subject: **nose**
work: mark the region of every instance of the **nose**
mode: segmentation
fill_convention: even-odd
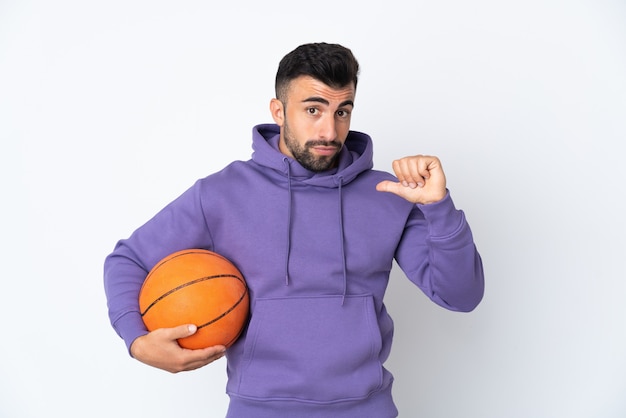
[[[319,138],[324,140],[331,141],[335,140],[337,136],[336,126],[336,122],[333,114],[327,114],[319,119],[318,128],[318,134]]]

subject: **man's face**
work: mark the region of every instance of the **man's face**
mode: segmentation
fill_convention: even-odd
[[[355,88],[353,84],[339,89],[334,89],[311,77],[303,76],[293,80],[290,84],[285,103],[273,98],[270,106],[274,120],[281,128],[279,147],[282,153],[295,159],[304,167],[312,171],[323,171],[334,167],[339,153],[349,132],[351,115],[353,109],[355,96]]]

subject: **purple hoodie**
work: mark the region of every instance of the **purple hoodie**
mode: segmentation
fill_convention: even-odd
[[[217,252],[234,262],[243,274],[250,289],[251,313],[249,325],[238,341],[227,350],[228,393],[231,399],[228,417],[276,418],[281,417],[385,418],[398,416],[391,396],[392,376],[383,366],[391,350],[393,322],[382,303],[394,258],[407,277],[438,305],[453,311],[472,311],[482,299],[484,287],[482,263],[463,213],[455,208],[449,194],[440,202],[417,206],[393,194],[375,191],[376,184],[383,180],[397,180],[390,174],[373,169],[371,137],[352,130],[341,152],[337,168],[323,173],[311,172],[278,150],[279,128],[268,124],[253,128],[253,154],[250,161],[237,161],[196,183],[126,239],[120,241],[105,262],[105,286],[111,323],[128,347],[139,336],[147,333],[139,312],[137,296],[148,271],[163,257],[181,249],[202,248]]]

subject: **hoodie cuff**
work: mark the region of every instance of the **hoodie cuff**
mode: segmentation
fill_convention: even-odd
[[[464,215],[462,211],[456,209],[451,197],[448,189],[444,198],[437,202],[429,204],[415,204],[421,210],[429,224],[430,233],[432,237],[444,237],[452,235],[460,229],[464,222]]]
[[[141,336],[145,335],[149,332],[146,327],[139,312],[129,312],[117,320],[115,324],[115,328],[117,332],[124,341],[126,345],[127,349],[130,355],[130,348],[135,339]]]

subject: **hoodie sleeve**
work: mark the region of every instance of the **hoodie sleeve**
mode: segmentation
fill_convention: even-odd
[[[484,277],[482,261],[475,245],[470,227],[465,218],[464,213],[456,208],[448,192],[443,200],[429,205],[415,205],[408,220],[404,234],[396,253],[397,262],[409,279],[417,285],[432,301],[445,308],[453,311],[470,312],[481,302],[484,292]]]
[[[125,342],[128,349],[136,338],[148,333],[140,314],[138,298],[140,290],[149,271],[162,258],[176,251],[191,248],[211,248],[212,244],[205,221],[200,199],[200,186],[198,182],[134,232],[129,238],[120,240],[116,245],[112,253],[107,256],[104,263],[104,287],[107,300],[110,322],[117,333]]]

